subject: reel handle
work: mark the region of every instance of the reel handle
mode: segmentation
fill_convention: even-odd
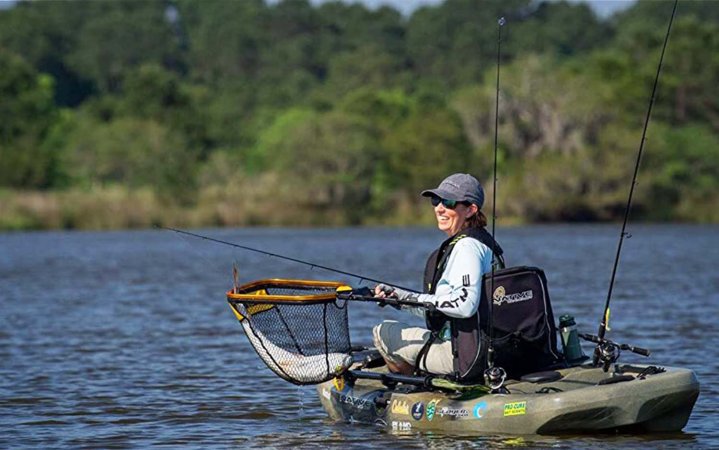
[[[601,340],[598,336],[582,333],[578,333],[578,336],[583,339],[594,343],[601,343],[602,339]]]
[[[649,349],[641,348],[642,347],[637,347],[626,344],[622,344],[619,349],[631,351],[632,352],[646,357],[650,356],[651,353]]]

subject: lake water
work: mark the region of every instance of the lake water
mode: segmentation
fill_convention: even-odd
[[[0,233],[0,448],[134,448],[147,446],[221,448],[315,448],[338,447],[467,448],[528,446],[562,448],[719,447],[719,422],[717,418],[719,367],[719,226],[636,225],[629,228],[634,237],[626,240],[613,297],[610,339],[652,349],[651,364],[693,368],[701,381],[701,394],[684,433],[659,436],[459,437],[437,434],[394,435],[372,426],[329,422],[312,387],[297,388],[275,377],[258,359],[226,304],[224,293],[231,287],[233,262],[239,266],[241,282],[270,277],[308,278],[345,281],[357,286],[359,280],[166,231]],[[497,235],[511,265],[536,265],[546,269],[555,315],[574,314],[582,331],[595,333],[604,303],[619,231],[619,226],[554,225],[498,229]],[[334,229],[330,230],[238,229],[198,231],[214,237],[419,289],[425,257],[444,237],[435,229]],[[370,328],[385,317],[412,320],[396,311],[367,304],[352,304],[350,311],[353,344],[370,344]],[[624,352],[623,362],[643,359]]]

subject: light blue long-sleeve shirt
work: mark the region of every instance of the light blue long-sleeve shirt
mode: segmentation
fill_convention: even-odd
[[[467,237],[459,240],[453,247],[444,270],[436,286],[435,294],[419,294],[416,301],[434,304],[437,310],[450,317],[465,318],[472,316],[478,310],[482,286],[482,276],[486,273],[491,272],[493,253],[489,247],[475,239]],[[413,313],[424,316],[424,308],[412,308]]]

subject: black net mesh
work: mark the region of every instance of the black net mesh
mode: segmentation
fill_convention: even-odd
[[[346,370],[351,363],[347,305],[345,301],[335,300],[335,286],[293,286],[280,279],[260,285],[253,283],[246,289],[239,288],[240,295],[228,295],[228,301],[239,315],[240,321],[251,344],[265,364],[280,377],[295,384],[316,384],[329,380]],[[295,299],[280,298],[276,296],[291,296]]]

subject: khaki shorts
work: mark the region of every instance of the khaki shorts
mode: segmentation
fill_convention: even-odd
[[[410,326],[394,321],[385,321],[373,328],[373,337],[375,346],[385,359],[395,363],[402,362],[415,366],[418,353],[430,337],[430,331],[424,328]],[[451,346],[451,342],[437,339],[428,349],[426,360],[423,359],[422,369],[434,374],[450,374],[454,372]]]

